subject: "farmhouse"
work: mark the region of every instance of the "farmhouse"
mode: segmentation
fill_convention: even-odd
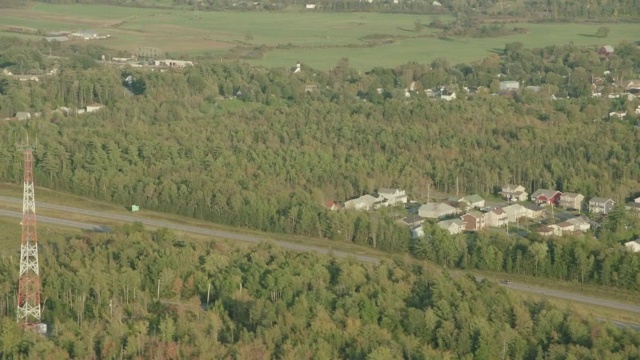
[[[575,193],[562,193],[559,202],[559,206],[563,207],[567,209],[573,209],[577,210],[581,209],[582,203],[585,197],[581,194]]]
[[[613,208],[615,204],[615,201],[609,198],[595,197],[589,200],[589,212],[596,214],[608,214]]]

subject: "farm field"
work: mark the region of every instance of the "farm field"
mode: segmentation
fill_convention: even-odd
[[[503,47],[505,43],[519,41],[527,47],[536,47],[571,42],[580,45],[616,44],[623,40],[636,41],[640,36],[640,25],[629,23],[606,24],[611,30],[607,39],[592,36],[602,23],[520,24],[508,24],[507,27],[523,27],[530,30],[525,34],[487,38],[468,38],[456,37],[441,39],[434,36],[434,29],[424,28],[419,33],[413,29],[416,19],[426,25],[436,17],[398,14],[358,13],[327,13],[306,11],[274,12],[201,12],[184,10],[150,9],[95,5],[64,5],[36,4],[27,8],[17,9],[4,9],[0,15],[0,25],[34,28],[46,32],[51,31],[91,29],[103,34],[110,34],[112,38],[96,41],[101,45],[117,50],[132,51],[140,46],[156,47],[173,57],[191,57],[200,56],[223,57],[230,49],[240,46],[248,49],[237,53],[247,52],[252,48],[265,45],[264,56],[246,61],[265,66],[289,67],[298,61],[322,69],[330,69],[343,57],[349,58],[351,66],[361,70],[367,70],[375,66],[393,67],[411,61],[426,63],[442,56],[455,63],[478,60]],[[394,41],[369,43],[365,39],[381,38],[380,34]],[[20,34],[37,40],[41,36]],[[451,17],[441,16],[441,21],[450,21]],[[0,32],[5,35],[14,35],[8,32]]]

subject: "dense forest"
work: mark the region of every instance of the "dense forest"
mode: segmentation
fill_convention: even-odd
[[[0,350],[3,358],[48,359],[72,358],[79,359],[200,359],[223,358],[256,359],[423,359],[446,358],[477,359],[640,359],[640,333],[625,329],[538,301],[530,301],[486,281],[478,282],[471,276],[454,276],[415,264],[390,262],[373,266],[306,253],[288,253],[266,243],[244,250],[213,241],[193,243],[166,230],[146,233],[137,223],[117,229],[112,233],[49,237],[41,247],[42,290],[44,306],[43,319],[49,326],[48,337],[22,332],[14,320],[12,296],[0,298],[4,316],[0,324]],[[17,281],[17,262],[5,256],[0,263],[0,282],[5,294],[10,294]]]
[[[413,199],[425,200],[428,188],[433,191],[489,194],[504,183],[521,183],[531,190],[548,187],[591,196],[609,196],[622,201],[640,188],[640,142],[634,110],[638,103],[624,98],[609,99],[606,94],[620,92],[620,79],[631,79],[640,69],[640,52],[634,43],[616,44],[616,53],[604,59],[594,49],[565,44],[541,49],[525,49],[521,43],[507,43],[503,51],[477,63],[453,65],[441,58],[430,64],[409,63],[394,69],[375,68],[360,74],[343,58],[329,73],[303,65],[299,74],[283,68],[263,69],[235,62],[223,63],[202,62],[193,67],[162,72],[148,69],[111,66],[96,61],[101,48],[60,47],[57,51],[68,56],[54,60],[41,55],[47,44],[3,38],[0,66],[19,74],[28,67],[34,73],[58,69],[57,75],[43,76],[40,82],[21,82],[10,76],[0,76],[0,118],[23,110],[43,114],[26,122],[4,121],[0,125],[0,181],[21,182],[22,158],[13,145],[27,134],[38,135],[39,149],[36,154],[36,180],[38,185],[122,204],[170,212],[258,230],[298,234],[360,244],[396,252],[415,249],[406,230],[393,221],[404,213],[396,208],[372,213],[326,211],[325,200],[343,200],[389,186],[405,188]],[[451,262],[461,267],[483,267],[477,262],[461,261],[481,249],[498,250],[503,260],[488,268],[569,279],[579,256],[559,261],[548,251],[545,261],[529,261],[536,252],[526,245],[540,239],[510,240],[499,246],[497,241],[471,242]],[[616,260],[615,278],[602,275],[606,248],[639,235],[629,217],[623,213],[596,234],[604,245],[590,244],[585,248],[586,258],[595,260],[582,273],[581,280],[630,288],[639,286],[632,269]],[[465,88],[478,90],[474,95],[449,102],[429,98],[423,90],[442,86],[465,95]],[[61,106],[78,108],[97,102],[107,106],[97,113],[66,116],[53,110]],[[495,96],[500,79],[513,80],[539,88]],[[602,97],[591,97],[592,81],[600,77]],[[624,119],[608,118],[609,111],[628,111]]]

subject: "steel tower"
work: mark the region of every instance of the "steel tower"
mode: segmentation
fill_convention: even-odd
[[[33,164],[33,151],[31,147],[27,146],[24,150],[24,180],[22,230],[18,299],[17,318],[18,322],[22,322],[25,326],[31,328],[39,326],[41,318],[40,291],[40,274],[39,270],[35,204],[34,189]]]

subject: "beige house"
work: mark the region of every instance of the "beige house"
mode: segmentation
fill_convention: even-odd
[[[634,252],[640,252],[640,239],[635,239],[637,240],[630,241],[625,243],[624,245],[629,251]]]
[[[572,218],[567,220],[566,222],[568,222],[574,225],[574,230],[577,231],[587,231],[591,228],[591,224],[589,220],[584,216],[577,216],[579,217]]]
[[[440,218],[457,214],[459,211],[458,209],[445,203],[428,203],[422,205],[418,210],[418,215],[425,218]]]
[[[522,205],[518,204],[514,204],[502,207],[502,210],[506,213],[508,222],[515,222],[522,217],[525,216],[525,209]]]
[[[462,233],[465,229],[466,227],[466,223],[460,219],[452,219],[450,220],[446,220],[438,222],[437,225],[441,228],[448,231],[449,233],[453,235]]]
[[[487,226],[496,227],[500,227],[508,225],[508,217],[505,211],[501,208],[497,208],[490,211],[485,214],[486,224]]]
[[[467,206],[467,208],[483,208],[485,205],[485,200],[477,194],[472,194],[474,195],[468,195],[458,200],[458,203],[463,204]]]
[[[567,209],[573,209],[577,210],[581,209],[584,198],[583,194],[575,193],[562,193],[559,202],[559,206],[563,207]]]
[[[380,196],[374,196],[369,194],[365,194],[357,198],[349,200],[344,203],[344,208],[348,210],[364,210],[366,211],[379,208],[381,207],[388,206],[386,199]]]
[[[505,185],[500,193],[502,197],[509,201],[526,201],[528,197],[528,193],[526,192],[524,187],[520,185]]]

